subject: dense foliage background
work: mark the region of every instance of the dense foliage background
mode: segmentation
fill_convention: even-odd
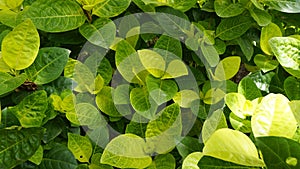
[[[287,169],[300,168],[300,27],[300,0],[294,0],[98,0],[0,0],[0,142],[0,169],[16,168],[21,169],[39,168],[44,169],[101,169],[124,168],[173,169],[254,168]]]

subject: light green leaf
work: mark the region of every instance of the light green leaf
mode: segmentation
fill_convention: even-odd
[[[272,70],[276,69],[278,67],[279,63],[277,60],[273,60],[272,57],[260,54],[257,54],[254,58],[254,63],[265,73]]]
[[[260,2],[268,6],[269,6],[270,9],[274,9],[282,12],[291,13],[299,13],[300,11],[300,5],[298,0],[280,0],[282,1],[274,0],[261,0]]]
[[[105,0],[107,1],[103,1],[94,6],[93,10],[92,10],[93,15],[98,15],[96,16],[107,18],[116,16],[120,14],[126,10],[129,7],[131,0],[121,0],[123,1],[115,0]]]
[[[26,129],[22,128],[24,129],[1,129],[0,132],[0,146],[1,144],[0,153],[0,168],[6,169],[11,168],[13,168],[29,159],[35,153],[39,147],[41,143],[41,138],[42,140],[44,130],[40,128],[32,128]]]
[[[171,37],[166,35],[162,35],[157,41],[154,46],[154,51],[158,52],[160,55],[164,57],[164,60],[168,63],[169,63],[169,59],[173,60],[174,58],[174,56],[169,56],[170,52],[176,56],[180,58],[182,58],[182,47],[180,41]],[[160,49],[162,50],[157,50],[157,48]]]
[[[51,149],[51,150],[44,154],[43,159],[40,165],[36,167],[38,168],[36,169],[48,169],[55,168],[72,169],[76,169],[78,164],[72,153],[68,148],[61,144],[55,143],[53,146],[55,147]]]
[[[266,26],[262,28],[261,32],[260,41],[260,46],[263,52],[268,55],[272,55],[273,52],[272,51],[271,47],[269,43],[269,40],[274,37],[281,37],[282,35],[282,33],[279,27],[274,23],[271,23]]]
[[[213,45],[205,44],[207,43],[202,42],[200,45],[201,51],[203,55],[208,63],[210,67],[215,67],[219,62],[219,56],[217,51]]]
[[[152,161],[151,165],[146,168],[147,169],[175,169],[176,165],[176,163],[175,159],[172,154],[168,153],[169,154],[164,154],[156,156],[154,159],[154,161]]]
[[[87,65],[84,64],[80,62],[76,62],[74,68],[73,76],[74,80],[76,83],[74,90],[78,92],[90,92],[97,91],[95,84],[95,77],[93,73],[90,70]]]
[[[10,68],[11,69],[4,61],[2,57],[2,55],[0,51],[0,72],[10,72]]]
[[[285,78],[284,85],[284,89],[287,97],[291,100],[300,100],[300,81],[294,77],[292,76],[291,76],[286,79]]]
[[[33,154],[34,155],[30,157],[29,161],[33,162],[34,164],[39,165],[41,163],[43,156],[43,147],[40,145],[36,152]]]
[[[7,65],[14,69],[19,70],[24,69],[28,67],[33,63],[37,56],[40,44],[40,42],[39,35],[34,25],[30,19],[27,19],[16,27],[7,35],[5,37],[2,42],[2,55],[3,59]]]
[[[92,142],[101,147],[105,147],[108,143],[110,141],[109,130],[107,126],[102,124],[100,124],[97,126],[98,127],[87,131],[87,135]],[[99,161],[100,163],[100,160]]]
[[[292,102],[291,100],[289,104],[292,111],[297,121],[299,126],[300,126],[300,100],[293,100]]]
[[[166,63],[162,56],[156,52],[148,49],[141,49],[143,50],[139,50],[138,53],[140,60],[143,65],[147,70],[150,73],[155,77],[159,78],[163,76],[165,70],[166,64]]]
[[[14,110],[13,111],[13,114],[17,117],[23,127],[40,127],[42,124],[43,120],[46,116],[45,113],[47,109],[48,105],[47,93],[45,91],[41,90],[33,93],[30,95],[26,97],[16,106],[10,109]]]
[[[148,76],[146,79],[146,83],[149,94],[152,99],[159,105],[166,102],[170,100],[174,97],[178,90],[178,88],[176,82],[172,80],[163,80],[155,78],[151,76]]]
[[[76,159],[81,162],[89,162],[89,160],[92,154],[92,145],[88,137],[85,137],[80,135],[69,133],[68,134],[68,146],[69,150],[73,153]]]
[[[215,131],[222,128],[226,128],[228,127],[227,125],[226,118],[222,110],[221,109],[217,109],[219,110],[214,111],[205,121],[202,128],[202,139],[205,144],[207,141]]]
[[[146,146],[146,145],[145,141],[141,138],[135,135],[131,134],[124,134],[118,136],[111,141],[110,142],[106,147],[101,158],[101,163],[106,164],[112,165],[112,166],[120,168],[144,168],[150,165],[152,161],[151,157],[146,154],[144,150]]]
[[[22,4],[24,0],[13,0],[15,1],[7,0],[2,0],[3,2],[4,4],[5,2],[6,7],[10,9],[14,9],[18,7]]]
[[[83,10],[84,9],[88,11],[92,10],[94,6],[101,2],[105,1],[103,0],[77,0],[77,2],[81,4],[83,6]]]
[[[92,24],[88,23],[86,23],[79,28],[79,32],[90,42],[95,45],[106,48],[109,48],[113,41],[114,41],[116,34],[116,27],[114,23],[109,19],[105,18],[97,18]]]
[[[215,104],[219,102],[223,99],[224,99],[224,97],[226,93],[222,90],[218,88],[212,88],[210,89],[206,92],[204,96],[203,101],[206,104]]]
[[[237,93],[227,93],[225,97],[225,102],[226,104],[234,114],[240,118],[245,119],[246,119],[247,116],[251,116],[254,112],[256,107],[257,106],[250,101],[248,99],[247,101],[243,94]]]
[[[215,78],[219,80],[228,80],[235,76],[239,70],[241,62],[241,58],[238,56],[229,56],[231,57],[227,57],[222,60],[221,61],[217,66],[215,70]]]
[[[5,9],[6,10],[1,10],[0,13],[0,21],[1,23],[10,27],[14,28],[21,22],[22,22],[19,18],[20,15],[21,14],[11,10]]]
[[[189,154],[184,160],[182,165],[182,169],[200,169],[197,164],[198,164],[198,163],[203,156],[204,155],[200,152],[196,152]]]
[[[23,16],[25,18],[30,18],[36,26],[37,28],[46,32],[63,32],[75,29],[85,23],[86,17],[84,13],[79,4],[74,1],[70,0],[59,1],[55,0],[38,0],[33,3],[25,12]]]
[[[142,64],[138,55],[135,50],[127,41],[123,40],[117,44],[115,59],[116,65],[118,70],[125,80],[132,83],[144,83],[143,81],[147,74],[145,69]]]
[[[95,108],[92,104],[86,103],[80,103],[75,106],[75,110],[74,115],[78,122],[80,122],[76,125],[87,126],[92,129],[94,129],[102,125],[106,125],[106,122],[99,112],[96,107]],[[69,112],[72,113],[74,112]]]
[[[177,93],[173,98],[173,100],[176,104],[177,102],[181,107],[186,108],[187,108],[191,107],[191,103],[196,100],[200,99],[198,94],[195,91],[191,90],[182,90],[178,92]]]
[[[45,48],[41,48],[36,59],[32,65],[26,69],[25,70],[25,71],[27,75],[30,80],[37,84],[45,84],[50,82],[58,78],[62,73],[64,69],[65,64],[66,65],[71,51],[68,50],[63,48],[53,47],[49,47]]]
[[[142,1],[144,0],[132,0],[132,2],[133,2],[141,9],[145,12],[155,12],[155,6],[152,4],[147,4],[147,5]]]
[[[288,37],[274,37],[269,40],[269,43],[274,54],[281,65],[291,74],[297,77],[299,77],[300,71],[300,65],[298,59],[299,61],[300,55],[299,53],[300,49],[300,40],[294,38]]]
[[[266,136],[279,136],[283,137],[292,138],[294,135],[296,131],[297,127],[297,122],[291,109],[289,105],[289,101],[284,95],[280,94],[269,94],[262,99],[261,102],[256,109],[252,117],[251,122],[253,133],[255,137]],[[286,125],[287,121],[289,125]]]
[[[186,66],[182,60],[174,59],[176,60],[171,61],[168,65],[164,75],[163,75],[162,79],[167,79],[181,77],[181,76],[188,75],[188,70]]]
[[[245,9],[243,4],[239,2],[232,2],[232,0],[218,0],[214,1],[214,8],[216,13],[219,17],[223,17],[224,18],[236,16],[242,13]]]
[[[273,137],[260,137],[256,138],[256,143],[258,147],[261,151],[263,157],[266,164],[266,167],[274,169],[280,169],[284,168],[289,169],[296,169],[300,167],[300,162],[299,164],[300,156],[300,144],[297,142],[293,140],[281,137],[277,137],[271,136]]]
[[[266,164],[260,159],[259,160],[258,152],[254,144],[249,137],[241,132],[235,130],[224,128],[225,129],[220,129],[214,132],[206,143],[203,149],[203,154],[209,156],[213,157],[238,164],[248,166],[255,166],[262,167]]]
[[[152,120],[148,123],[146,133],[146,142],[148,145],[150,150],[146,151],[147,152],[151,153],[156,152],[160,154],[163,154],[168,152],[172,150],[176,145],[176,140],[180,137],[182,130],[181,112],[180,108],[178,104],[174,103],[174,104],[168,106],[158,113],[157,119]]]
[[[252,79],[248,77],[244,77],[239,83],[238,88],[238,93],[242,94],[247,100],[253,100],[257,98],[262,97],[261,91],[258,88]]]
[[[248,9],[253,19],[257,22],[259,26],[266,26],[271,23],[272,17],[267,11],[259,9],[252,5],[249,9],[248,7]]]
[[[103,87],[101,91],[97,94],[96,99],[96,103],[99,109],[104,113],[112,117],[120,117],[122,116],[118,111],[115,106],[113,101],[114,89],[110,87],[106,86],[104,87]]]
[[[184,12],[188,10],[193,7],[196,3],[198,1],[194,0],[188,0],[190,1],[182,0],[163,0],[165,1],[159,0],[141,0],[146,4],[153,4],[157,6],[169,6],[173,8],[181,11]]]
[[[252,23],[252,19],[248,17],[240,15],[238,16],[232,17],[230,18],[222,19],[220,24],[218,26],[216,32],[216,37],[218,37],[223,40],[231,40],[239,37],[242,35],[251,27]]]
[[[0,96],[5,94],[14,90],[24,83],[25,82],[27,77],[26,76],[25,74],[22,74],[18,76],[14,77],[8,74],[9,73],[0,72],[0,80],[1,78],[0,85]]]

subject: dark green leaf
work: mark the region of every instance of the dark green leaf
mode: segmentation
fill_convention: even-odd
[[[287,78],[284,82],[284,89],[286,93],[286,94],[290,100],[300,100],[300,81],[294,77],[291,76]]]
[[[259,97],[262,97],[261,91],[258,89],[256,85],[251,78],[247,77],[246,77],[244,78],[243,78],[240,82],[238,86],[238,93],[243,94],[247,100],[253,100]]]

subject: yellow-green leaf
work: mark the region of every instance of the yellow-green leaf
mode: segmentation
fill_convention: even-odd
[[[184,108],[188,108],[191,107],[191,103],[196,100],[200,98],[198,94],[195,91],[191,90],[183,90],[179,92],[177,92],[177,93],[173,98],[174,102],[179,104],[180,106]]]
[[[256,109],[252,117],[251,122],[252,130],[255,137],[266,136],[279,136],[283,137],[292,138],[296,132],[297,126],[297,122],[291,109],[289,104],[290,102],[284,95],[280,94],[269,94],[262,99],[261,102]]]
[[[139,50],[138,53],[140,59],[144,67],[155,77],[159,78],[163,76],[165,70],[166,64],[166,63],[162,56],[156,52],[153,51],[148,49],[142,49],[144,50]]]
[[[69,133],[68,134],[68,147],[74,155],[77,160],[81,162],[89,162],[89,158],[91,157],[92,153],[92,145],[88,137],[85,137],[80,135]]]
[[[259,158],[257,148],[248,136],[239,131],[234,130],[225,128],[218,130],[212,134],[212,135],[206,143],[203,149],[203,154],[205,155],[214,157],[222,160],[231,162],[242,165],[249,166],[254,166],[261,167],[265,165],[263,161]]]
[[[34,25],[30,19],[27,19],[16,27],[3,39],[2,46],[2,56],[7,65],[14,69],[19,70],[24,69],[28,67],[33,63],[37,56],[40,44],[39,34],[38,33]]]
[[[281,37],[282,35],[282,33],[279,27],[274,23],[270,23],[270,24],[262,28],[260,39],[260,46],[263,52],[268,55],[272,55],[272,53],[273,53],[268,41],[273,37]]]
[[[218,80],[228,80],[230,79],[236,75],[239,69],[241,61],[241,58],[238,56],[230,56],[232,57],[227,57],[222,60],[217,66],[215,72],[215,78]]]

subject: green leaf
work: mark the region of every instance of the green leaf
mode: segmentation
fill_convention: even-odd
[[[272,57],[266,55],[258,54],[254,57],[254,63],[265,73],[272,70],[276,69],[278,67],[279,63],[277,60],[273,60]]]
[[[297,127],[297,122],[291,109],[289,105],[289,101],[284,95],[280,94],[269,94],[262,99],[261,102],[256,109],[252,117],[251,122],[253,133],[255,137],[266,136],[279,136],[283,137],[292,138],[294,135],[296,131]],[[286,125],[287,121],[289,125]]]
[[[269,40],[274,37],[281,37],[282,35],[282,33],[279,27],[274,23],[271,23],[266,26],[262,28],[260,38],[260,46],[263,52],[268,55],[272,55],[273,52],[272,51],[271,47],[269,43]]]
[[[109,48],[113,41],[114,41],[116,34],[116,27],[114,23],[109,19],[105,18],[97,18],[92,24],[88,23],[86,23],[79,28],[79,32],[90,42],[95,45],[106,48]]]
[[[240,15],[238,16],[232,17],[230,18],[222,19],[216,30],[216,37],[218,37],[223,40],[231,40],[239,37],[242,35],[251,27],[252,23],[252,19],[248,17]]]
[[[290,105],[292,111],[298,123],[299,126],[300,124],[300,100],[292,100],[294,101],[290,101],[289,105]]]
[[[30,95],[24,98],[17,106],[12,108],[14,114],[19,120],[23,128],[24,127],[40,127],[42,124],[43,120],[46,116],[45,112],[46,112],[48,105],[47,93],[45,91],[41,90],[33,93]]]
[[[98,67],[97,72],[97,73],[101,75],[104,81],[104,84],[107,85],[109,84],[112,78],[113,70],[111,65],[108,59],[107,58],[103,58],[103,59]]]
[[[144,150],[144,149],[146,145],[145,141],[141,138],[135,135],[131,134],[124,134],[118,136],[111,141],[110,142],[106,147],[101,158],[101,163],[106,164],[112,165],[112,166],[120,168],[144,168],[150,165],[152,161],[151,157],[146,154]]]
[[[212,157],[208,156],[203,156],[200,160],[198,164],[199,168],[210,169],[222,168],[231,169],[258,169],[261,167],[253,167],[242,165],[238,165],[238,164],[226,161]]]
[[[65,64],[66,65],[71,51],[68,50],[63,48],[53,47],[49,47],[45,48],[41,48],[36,59],[32,65],[26,69],[25,70],[26,73],[29,79],[33,81],[34,83],[39,84],[45,84],[50,82],[58,78],[62,73],[64,69]]]
[[[176,163],[175,159],[172,154],[168,153],[168,154],[159,155],[154,158],[154,161],[152,161],[151,165],[146,168],[147,169],[175,169],[176,165]]]
[[[166,153],[172,150],[176,145],[176,140],[180,137],[182,130],[181,112],[180,108],[178,104],[174,103],[174,104],[168,106],[158,113],[157,119],[152,120],[148,123],[146,133],[146,142],[150,148],[149,153],[158,152],[156,153],[162,154]]]
[[[266,26],[271,23],[272,17],[266,10],[262,10],[252,5],[249,9],[248,9],[253,19],[257,22],[259,26]]]
[[[98,15],[96,16],[107,18],[116,16],[120,14],[126,10],[129,7],[131,0],[121,0],[123,1],[115,0],[105,0],[107,1],[103,1],[94,6],[94,7],[92,11],[93,15]]]
[[[143,65],[154,77],[159,78],[163,76],[165,70],[166,64],[165,60],[164,59],[161,55],[156,52],[152,50],[146,49],[141,49],[143,50],[139,50],[138,53],[140,60]]]
[[[201,51],[204,57],[208,63],[210,67],[214,67],[218,64],[220,59],[219,58],[218,52],[217,51],[214,46],[207,44],[203,42],[200,45]]]
[[[274,54],[281,65],[291,74],[297,77],[299,77],[300,72],[300,68],[299,61],[298,61],[300,57],[299,50],[300,52],[300,40],[294,38],[288,37],[274,37],[269,40],[269,43]]]
[[[79,4],[74,1],[70,0],[59,1],[53,0],[37,0],[26,10],[23,16],[25,18],[30,18],[36,26],[39,29],[46,32],[63,32],[75,29],[85,23],[86,17],[84,13]]]
[[[274,9],[282,12],[291,13],[299,13],[300,11],[300,6],[299,1],[295,0],[284,0],[280,1],[274,0],[261,0],[260,2],[268,6],[269,6],[270,9]]]
[[[113,101],[114,89],[110,87],[106,86],[104,87],[103,87],[101,91],[97,94],[96,99],[96,103],[99,109],[104,113],[112,117],[120,117],[122,116],[118,111],[115,106]]]
[[[176,60],[172,60],[168,65],[164,75],[163,75],[162,79],[166,79],[175,78],[183,76],[188,75],[188,71],[187,67],[183,61],[178,59],[174,59]]]
[[[243,4],[239,2],[232,2],[232,0],[218,0],[214,1],[214,6],[216,14],[220,17],[222,17],[224,18],[236,16],[241,14],[245,9]]]
[[[173,54],[172,56],[167,56],[171,53],[168,52],[170,52],[180,58],[182,58],[182,47],[180,41],[171,37],[166,35],[162,35],[155,44],[154,49],[154,51],[158,52],[161,56],[163,56],[166,62],[168,63],[170,57],[173,59],[174,59]],[[161,50],[157,50],[157,48],[159,49],[163,49]]]
[[[104,0],[77,0],[77,2],[81,4],[83,6],[83,10],[84,9],[88,11],[92,10],[94,6],[103,1]]]
[[[19,70],[24,69],[28,67],[33,63],[37,56],[40,44],[39,34],[38,33],[34,25],[30,19],[27,19],[16,27],[6,36],[5,37],[2,42],[2,55],[3,59],[7,65],[14,69]]]
[[[240,118],[233,113],[230,113],[229,119],[230,121],[231,126],[236,130],[240,131],[244,133],[251,133],[252,130],[251,125],[251,121],[249,120]]]
[[[215,70],[215,78],[219,80],[228,80],[235,76],[238,72],[240,67],[241,62],[241,58],[238,56],[229,56],[231,57],[227,57],[222,60],[221,61],[217,66]]]
[[[139,136],[143,138],[145,138],[145,133],[147,126],[147,122],[150,121],[141,115],[137,113],[135,113],[132,118],[130,122],[126,127],[126,129],[125,133],[131,133]]]
[[[203,147],[203,143],[202,145],[199,141],[199,139],[192,137],[186,136],[185,138],[184,136],[176,146],[177,149],[179,153],[182,157],[182,158],[186,158],[190,153],[198,151],[202,151]]]
[[[73,77],[76,85],[73,86],[75,86],[74,90],[78,92],[90,92],[94,93],[94,91],[97,91],[97,86],[95,86],[95,76],[91,71],[88,66],[80,62],[77,62],[74,67]]]
[[[269,168],[276,169],[280,169],[284,168],[289,169],[296,169],[300,167],[300,162],[299,164],[300,156],[300,144],[297,142],[293,140],[285,138],[271,136],[273,137],[260,137],[256,138],[256,143],[258,147],[261,151],[265,162],[267,167]]]
[[[146,4],[155,4],[157,6],[169,6],[173,8],[181,11],[184,12],[188,10],[193,7],[196,3],[198,1],[194,0],[190,0],[188,1],[182,0],[175,0],[177,1],[171,0],[163,0],[165,1],[157,0],[141,0]]]
[[[0,22],[3,23],[3,24],[13,28],[17,26],[21,21],[20,19],[19,21],[19,15],[21,14],[14,11],[6,9],[0,11]]]
[[[72,169],[76,169],[78,164],[77,163],[75,158],[70,150],[65,146],[61,144],[55,143],[54,143],[53,147],[51,150],[44,154],[43,159],[40,165],[36,167],[38,168],[36,169],[48,169],[55,168]]]
[[[26,76],[25,74],[22,74],[18,76],[14,77],[8,74],[9,73],[0,72],[0,80],[1,78],[0,85],[0,97],[5,94],[14,90],[25,82],[27,77]]]
[[[178,88],[176,82],[172,80],[163,80],[155,78],[151,76],[148,76],[146,79],[146,83],[148,91],[150,96],[157,104],[157,105],[161,105],[161,104],[166,102],[170,100],[174,97],[178,90]]]
[[[195,91],[191,90],[182,90],[178,92],[177,92],[175,96],[174,95],[173,100],[176,104],[177,102],[181,107],[186,108],[192,107],[191,106],[192,102],[196,100],[200,99],[198,94]]]
[[[287,96],[290,100],[300,100],[300,81],[294,77],[292,76],[291,76],[286,79],[285,78],[284,85],[284,89]]]
[[[202,133],[201,134],[203,142],[206,143],[214,132],[219,129],[223,128],[227,128],[228,127],[227,125],[226,118],[222,110],[221,109],[217,109],[219,110],[214,111],[206,120],[203,125],[202,129]]]
[[[93,143],[94,143],[101,147],[105,147],[108,143],[110,141],[109,130],[107,126],[102,124],[103,125],[98,125],[98,127],[91,130],[89,130],[87,131],[87,135]],[[100,160],[99,161],[100,163]]]
[[[35,153],[39,147],[41,143],[41,138],[42,140],[44,130],[40,128],[32,128],[28,129],[1,129],[0,132],[0,142],[1,146],[0,151],[0,168],[6,169],[11,168],[13,168],[29,159]]]
[[[68,134],[68,146],[69,150],[73,153],[76,159],[81,162],[89,162],[89,160],[92,154],[92,145],[88,137],[85,137],[80,135],[69,133]]]
[[[239,83],[238,88],[238,93],[242,94],[247,100],[253,100],[257,98],[262,97],[261,91],[258,89],[256,85],[252,79],[248,77],[244,77]]]
[[[203,149],[203,154],[223,160],[241,165],[262,167],[266,164],[260,159],[259,160],[258,152],[254,144],[250,139],[250,138],[241,132],[235,130],[224,128],[225,129],[220,129],[214,132],[206,143]]]
[[[144,0],[132,0],[132,2],[133,2],[141,9],[145,12],[155,12],[155,8],[153,4],[147,4],[147,5],[142,1]]]
[[[252,57],[254,52],[254,48],[252,42],[249,40],[250,39],[244,36],[237,38],[236,40],[241,49],[243,53],[246,57],[247,60],[250,61]]]
[[[203,156],[204,155],[200,152],[196,152],[189,154],[184,160],[182,165],[182,169],[200,169],[197,165],[200,160]]]
[[[54,119],[49,121],[44,125],[43,126],[46,130],[45,135],[44,133],[43,141],[44,143],[48,143],[54,139],[59,135],[62,133],[63,129],[65,126],[64,121],[60,118],[56,118]]]
[[[37,165],[39,165],[41,163],[43,156],[43,147],[40,145],[36,152],[31,157],[29,160],[30,161]]]

